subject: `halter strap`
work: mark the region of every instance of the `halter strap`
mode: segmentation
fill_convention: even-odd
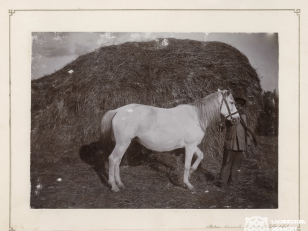
[[[233,113],[232,114],[228,104],[226,100],[226,96],[227,92],[223,92],[225,93],[222,93],[222,98],[220,106],[220,112],[222,107],[223,102],[225,102],[229,115],[226,117],[224,118],[226,119],[230,116],[232,124],[233,122],[234,124],[234,120],[232,116],[233,115],[239,112],[237,111]]]
[[[228,118],[230,115],[232,120],[232,115],[237,114],[239,112],[237,111],[233,113],[228,115],[226,118]]]

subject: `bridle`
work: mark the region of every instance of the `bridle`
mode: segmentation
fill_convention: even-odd
[[[225,120],[230,116],[232,125],[233,124],[235,124],[236,120],[231,116],[233,115],[237,113],[238,113],[240,118],[240,122],[246,131],[248,131],[252,136],[256,147],[258,144],[257,139],[252,130],[248,127],[247,126],[241,116],[239,112],[237,111],[233,113],[231,113],[229,106],[226,100],[226,98],[227,92],[223,92],[225,93],[222,93],[222,98],[220,106],[220,112],[222,107],[223,101],[226,104],[229,115],[226,117],[224,117],[224,121],[220,121],[220,123],[225,123]],[[221,126],[219,130],[221,133]]]
[[[222,122],[226,122],[225,121],[230,115],[231,121],[232,122],[230,123],[235,124],[236,120],[231,116],[238,113],[238,111],[237,111],[233,113],[232,114],[226,99],[227,93],[228,92],[222,92],[222,99],[220,105],[220,112],[223,104],[223,102],[225,102],[229,115],[226,117],[224,117],[224,121],[220,121]]]

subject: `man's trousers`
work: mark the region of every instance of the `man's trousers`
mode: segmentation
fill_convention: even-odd
[[[240,169],[241,163],[242,161],[243,151],[239,151],[229,150],[225,148],[224,150],[223,157],[223,161],[220,174],[221,180],[220,182],[221,186],[222,186],[236,182],[237,180]]]

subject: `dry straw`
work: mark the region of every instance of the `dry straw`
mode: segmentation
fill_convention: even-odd
[[[132,103],[137,103],[167,108],[194,102],[194,101],[220,89],[230,89],[234,97],[245,96],[249,101],[244,109],[250,128],[255,128],[262,104],[260,80],[256,71],[250,64],[246,56],[232,46],[219,42],[202,42],[190,40],[181,40],[169,38],[167,43],[160,39],[148,42],[131,42],[101,48],[88,54],[81,56],[57,72],[39,79],[32,81],[31,128],[31,152],[33,156],[46,154],[64,153],[70,150],[78,150],[81,146],[99,140],[99,127],[102,116],[108,110]],[[201,147],[207,156],[219,158],[223,144],[223,135],[214,130],[207,134]],[[139,148],[131,149],[135,153],[142,153]],[[76,154],[70,158],[77,158]],[[72,69],[74,73],[69,73]]]

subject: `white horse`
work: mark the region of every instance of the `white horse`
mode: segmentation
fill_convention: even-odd
[[[234,120],[239,118],[232,94],[227,90],[220,91],[218,88],[218,92],[212,94],[191,104],[181,105],[173,108],[167,109],[137,104],[130,104],[117,109],[108,111],[103,117],[101,123],[101,142],[112,139],[115,143],[115,147],[109,157],[109,182],[111,186],[111,190],[115,192],[119,191],[119,187],[124,187],[120,177],[119,167],[122,157],[130,144],[132,139],[134,139],[145,147],[154,151],[161,152],[169,151],[180,148],[185,148],[185,159],[184,182],[191,191],[193,187],[189,181],[189,175],[196,169],[203,158],[203,152],[197,147],[201,142],[206,133],[206,129],[210,127],[214,128],[218,123],[220,119],[220,114],[229,120]],[[197,159],[191,167],[192,155],[197,154]]]

